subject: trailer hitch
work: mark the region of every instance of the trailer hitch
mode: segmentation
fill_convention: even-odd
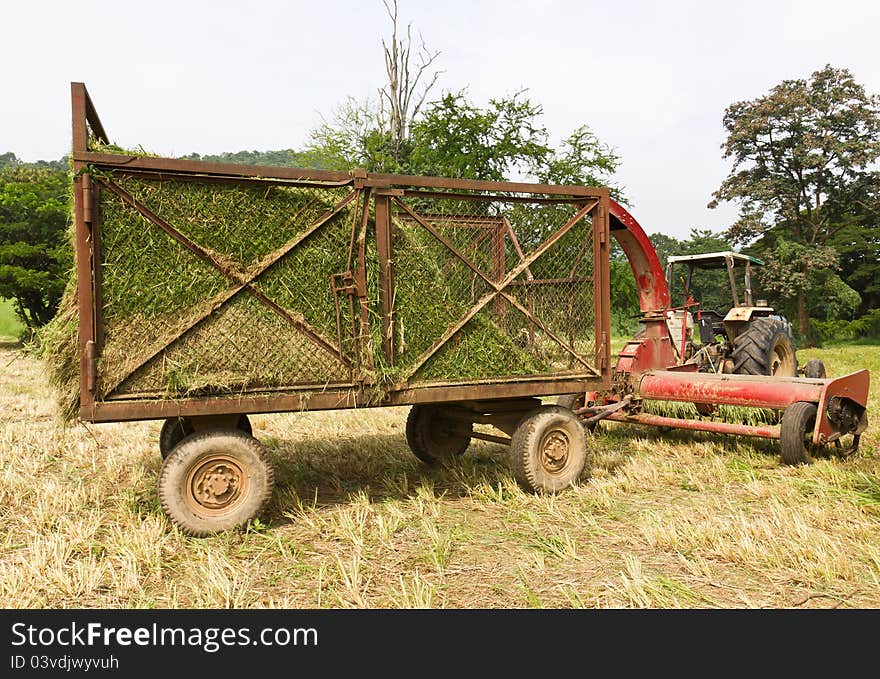
[[[588,427],[606,418],[629,405],[632,400],[632,395],[628,394],[622,400],[603,406],[587,406],[573,411],[576,416],[593,413],[590,417],[580,421],[582,426]]]

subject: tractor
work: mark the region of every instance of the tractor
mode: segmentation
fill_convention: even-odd
[[[798,371],[791,324],[786,318],[767,305],[766,299],[752,300],[752,267],[765,264],[761,259],[744,254],[728,251],[668,257],[666,280],[670,292],[676,289],[676,276],[684,294],[682,305],[666,308],[666,324],[678,365],[696,363],[700,372],[725,373],[787,377],[796,376]],[[724,300],[718,293],[727,288],[730,297]],[[727,309],[707,308],[724,303]],[[744,284],[738,290],[738,278]]]
[[[591,432],[602,419],[660,427],[779,439],[783,460],[790,464],[810,463],[815,455],[830,451],[842,456],[854,454],[867,424],[868,371],[863,370],[829,380],[821,361],[813,359],[798,371],[789,322],[761,300],[752,300],[751,266],[763,264],[759,259],[731,251],[669,258],[668,271],[664,272],[655,248],[640,225],[626,209],[612,200],[610,206],[610,234],[623,249],[635,278],[643,329],[622,347],[613,366],[611,389],[561,395],[557,403],[571,410]],[[751,425],[716,418],[718,404],[774,410],[781,415],[779,423]],[[673,417],[647,412],[643,406],[646,401],[667,401],[694,404],[698,417]],[[683,295],[682,304],[674,304],[671,289],[676,268],[683,265],[687,273],[679,279]],[[718,283],[726,280],[734,306],[721,314],[722,298],[717,295]],[[743,296],[739,295],[736,275],[744,273]],[[696,289],[713,279],[717,290]],[[712,274],[699,282],[697,274]],[[694,329],[698,329],[699,343],[695,342]]]

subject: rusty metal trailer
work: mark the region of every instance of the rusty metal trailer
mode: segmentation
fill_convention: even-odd
[[[522,483],[537,491],[558,491],[578,477],[586,461],[585,432],[569,409],[542,404],[541,396],[610,388],[609,309],[609,191],[602,188],[248,166],[160,158],[106,151],[109,140],[83,83],[71,84],[80,374],[79,417],[90,422],[165,419],[159,446],[165,459],[158,485],[163,506],[178,526],[201,535],[248,521],[271,493],[272,467],[251,431],[247,414],[400,405],[412,405],[406,435],[414,453],[428,463],[463,452],[472,438],[509,442],[521,453],[513,466]],[[164,254],[153,263],[158,288],[191,264],[218,283],[191,303],[176,303],[173,317],[158,310],[168,300],[150,290],[129,289],[128,296],[152,299],[134,315],[121,317],[118,309],[130,301],[112,287],[157,252],[173,247],[178,269],[163,269]],[[196,347],[210,343],[209,357],[235,364],[241,344],[260,344],[262,354],[235,369],[260,373],[219,390],[212,382],[170,387],[170,369]],[[254,212],[267,209],[261,197],[271,193],[321,205],[320,211],[283,210],[258,228],[261,235],[272,233],[271,244],[251,257],[240,256],[215,238],[216,230],[234,230]],[[252,196],[229,221],[202,229],[204,218],[168,208],[168,192],[200,192],[206,186],[218,196]],[[464,365],[471,353],[485,351],[493,341],[499,345],[490,361]],[[138,258],[119,255],[124,239],[137,237]],[[307,295],[289,293],[303,279],[318,281]],[[500,435],[474,431],[475,422],[495,425]],[[333,261],[334,270],[315,260],[318,254]]]
[[[864,430],[868,373],[842,380],[781,381],[697,374],[679,364],[661,329],[669,296],[657,255],[637,221],[602,188],[251,166],[153,157],[113,150],[84,84],[72,83],[72,109],[80,419],[95,422],[161,419],[159,497],[167,514],[181,529],[200,536],[240,525],[257,515],[272,493],[274,473],[265,448],[253,437],[248,414],[410,405],[406,434],[411,451],[427,464],[463,453],[473,438],[508,444],[513,472],[522,485],[536,492],[556,492],[576,481],[587,462],[587,429],[602,419],[780,438],[792,449],[805,446],[806,427],[814,426],[816,443]],[[758,407],[795,408],[797,418],[776,428],[651,416],[640,410],[644,399],[723,403],[753,389],[764,394]],[[620,244],[635,274],[647,334],[627,344],[615,363],[610,355],[609,238]],[[232,210],[220,221],[196,208],[168,206],[172,193],[183,201],[190,194]],[[148,287],[123,287],[148,259],[156,270]],[[558,405],[545,405],[542,398],[570,394]],[[473,429],[477,423],[495,426],[497,435]]]

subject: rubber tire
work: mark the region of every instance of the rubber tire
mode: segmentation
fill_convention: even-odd
[[[193,536],[202,537],[242,526],[259,514],[271,498],[275,481],[274,466],[265,447],[253,437],[239,430],[217,429],[198,432],[189,436],[175,447],[163,462],[158,479],[158,494],[161,505],[169,519],[182,531]],[[219,453],[232,458],[240,465],[248,480],[248,487],[242,500],[238,501],[226,514],[212,515],[199,512],[186,500],[188,475],[193,468],[209,456]]]
[[[784,411],[780,427],[780,444],[782,459],[787,465],[812,464],[815,448],[807,439],[812,436],[817,414],[817,407],[814,403],[800,401],[793,403]]]
[[[826,370],[823,362],[818,359],[809,359],[806,364],[804,370],[804,376],[808,378],[823,379],[827,377]]]
[[[797,373],[797,364],[795,350],[792,339],[790,322],[778,318],[760,317],[751,321],[746,329],[735,338],[733,351],[734,373],[738,374],[786,377],[794,377]],[[773,375],[772,368],[777,348],[791,355],[790,370]]]
[[[163,460],[169,455],[173,448],[185,438],[196,432],[189,418],[181,417],[166,419],[160,432],[159,439],[159,449]],[[241,414],[235,428],[249,435],[253,434],[251,422],[246,414]]]
[[[408,415],[406,425],[406,438],[410,449],[417,458],[426,464],[433,465],[448,459],[462,455],[470,445],[471,437],[460,429],[468,427],[463,423],[459,423],[443,418],[441,408],[434,405],[413,405]]]
[[[558,405],[544,405],[532,411],[521,420],[514,432],[509,451],[512,471],[518,482],[527,490],[541,494],[553,494],[571,486],[579,479],[587,463],[587,438],[583,427],[571,410]],[[567,452],[568,458],[563,468],[555,472],[547,469],[542,463],[542,444],[545,437],[555,431],[562,432],[568,440]]]

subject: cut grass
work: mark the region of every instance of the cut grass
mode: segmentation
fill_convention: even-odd
[[[392,305],[394,356],[384,356],[376,231],[372,209],[350,186],[277,185],[260,182],[205,182],[198,178],[137,177],[91,168],[95,182],[105,186],[97,195],[101,242],[100,339],[95,396],[98,401],[112,397],[153,398],[276,392],[281,389],[309,393],[319,388],[365,383],[376,403],[398,382],[495,380],[549,374],[591,374],[570,353],[592,358],[594,341],[591,231],[588,219],[571,228],[511,283],[527,284],[533,275],[543,284],[512,289],[542,322],[537,330],[515,304],[500,297],[487,304],[492,286],[482,278],[502,280],[522,262],[508,241],[485,244],[487,218],[498,228],[503,211],[529,253],[570,218],[575,206],[425,197],[408,199],[442,235],[439,240],[398,208],[392,214],[394,288]],[[67,294],[56,322],[40,337],[54,383],[59,387],[65,415],[76,413],[76,300]],[[355,302],[348,278],[356,268],[356,241],[365,248],[366,314],[372,321],[363,338],[355,337]],[[476,263],[464,264],[440,242],[452,241]],[[123,152],[117,147],[98,146],[102,151]],[[180,235],[171,238],[167,224]]]
[[[0,607],[317,607],[614,608],[880,607],[880,466],[878,425],[880,346],[841,347],[808,352],[824,360],[832,376],[863,366],[875,372],[869,409],[870,424],[858,455],[848,460],[821,459],[809,467],[784,467],[773,442],[686,432],[663,436],[655,429],[604,423],[590,440],[593,473],[559,496],[543,497],[524,492],[510,477],[505,447],[478,441],[449,467],[427,468],[417,462],[404,443],[405,408],[253,416],[254,433],[268,446],[278,466],[277,487],[269,508],[252,528],[199,539],[182,536],[162,514],[156,495],[158,422],[60,426],[38,361],[16,349],[0,349],[0,354],[0,539]]]

